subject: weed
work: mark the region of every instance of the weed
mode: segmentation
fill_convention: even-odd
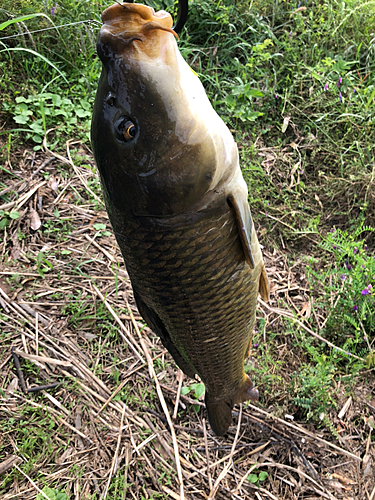
[[[194,383],[187,387],[186,386],[181,388],[181,393],[182,395],[186,395],[190,393],[196,400],[202,400],[205,393],[205,387],[203,383]],[[198,412],[200,409],[200,405],[193,405],[194,412]]]
[[[253,472],[247,476],[247,479],[250,483],[255,484],[259,487],[260,483],[266,480],[268,476],[268,473],[264,471],[260,471],[259,473],[258,469],[254,469],[254,472]]]
[[[325,296],[334,298],[323,330],[326,336],[349,353],[355,353],[360,356],[364,357],[371,354],[374,349],[375,333],[375,255],[366,244],[363,235],[375,231],[372,227],[366,227],[361,224],[353,234],[339,229],[334,229],[325,236],[321,243],[322,247],[330,253],[335,260],[326,267],[324,271],[315,271],[312,267],[308,268],[311,285],[314,291],[319,290],[319,295],[317,299],[317,307],[321,307]]]
[[[45,495],[51,500],[69,500],[65,492],[60,492],[56,489],[53,489],[46,486],[41,491],[45,494],[38,493],[36,497],[36,500],[44,500],[45,498],[44,494]]]
[[[19,218],[20,216],[19,212],[14,210],[10,212],[5,210],[0,210],[0,230],[1,230],[9,226],[10,222]]]

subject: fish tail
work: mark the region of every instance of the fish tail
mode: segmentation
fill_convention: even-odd
[[[211,398],[206,390],[205,401],[206,407],[208,415],[209,422],[212,429],[215,434],[219,436],[223,436],[227,431],[231,423],[232,417],[232,410],[233,404],[224,400],[218,400],[215,398]]]
[[[209,393],[206,391],[205,401],[209,422],[214,433],[219,436],[223,436],[227,432],[232,420],[232,409],[235,403],[241,403],[250,399],[251,400],[255,401],[259,399],[259,393],[250,379],[246,374],[243,381],[240,386],[236,391],[233,399],[219,399],[211,397]]]

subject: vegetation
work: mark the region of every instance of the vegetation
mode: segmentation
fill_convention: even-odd
[[[247,366],[262,394],[260,405],[280,417],[290,413],[298,421],[327,430],[334,441],[341,431],[336,414],[349,396],[356,400],[366,421],[374,383],[375,343],[375,0],[329,0],[273,1],[191,0],[188,22],[180,37],[179,49],[200,78],[214,106],[237,138],[242,168],[249,187],[249,200],[271,279],[271,304],[260,306],[258,327],[253,338],[252,361]],[[12,273],[0,276],[0,287],[14,297],[23,293],[30,302],[38,302],[47,293],[51,308],[59,308],[59,319],[72,337],[78,331],[77,344],[90,353],[90,369],[113,389],[121,385],[121,373],[130,350],[117,348],[119,326],[103,302],[98,303],[91,297],[92,285],[108,286],[96,276],[109,270],[116,286],[112,292],[119,316],[128,318],[119,281],[121,273],[112,260],[106,268],[100,255],[87,253],[91,239],[113,252],[113,241],[100,199],[100,187],[91,155],[89,135],[91,112],[101,68],[94,49],[104,6],[100,0],[71,1],[3,0],[0,15],[0,86],[2,98],[0,106],[0,268]],[[63,424],[41,408],[43,396],[35,396],[38,406],[27,403],[18,412],[0,406],[0,431],[13,436],[14,447],[23,459],[20,469],[27,475],[69,449],[70,441],[54,443],[49,437]],[[42,160],[48,151],[67,160],[51,170],[41,170],[40,179],[57,195],[78,171],[82,183],[70,183],[68,205],[48,203],[38,233],[31,227],[19,192],[25,170],[18,168],[25,151]],[[135,383],[121,387],[115,401],[124,400],[134,411],[155,411],[157,399],[154,390]],[[181,392],[187,408],[179,411],[179,419],[202,417],[203,384],[187,380]],[[61,484],[35,472],[44,495],[38,491],[37,498],[70,499]],[[0,345],[8,352],[15,338],[6,310],[0,309]],[[156,369],[164,383],[174,386],[173,367],[153,345]],[[118,499],[132,484],[124,471],[112,481],[108,498]],[[253,467],[247,483],[264,488],[272,474]],[[4,480],[0,475],[0,492],[3,496],[15,479],[22,480],[21,472],[14,469]],[[23,360],[25,375],[42,384],[43,379],[33,361]],[[174,473],[164,462],[158,465],[159,481],[169,486]],[[146,4],[173,12],[173,0],[149,0]],[[10,441],[0,439],[0,463],[9,455]],[[8,370],[0,387],[1,397],[13,378]],[[90,240],[79,239],[84,225],[90,225]],[[75,399],[83,397],[78,386],[70,390]],[[151,431],[141,428],[140,436],[147,441]],[[136,473],[148,476],[144,462]],[[85,498],[99,499],[98,493],[86,493]],[[139,498],[148,498],[150,494],[140,488]],[[29,323],[17,318],[18,330]],[[165,490],[156,494],[152,498],[165,498]],[[22,275],[32,272],[32,280]]]

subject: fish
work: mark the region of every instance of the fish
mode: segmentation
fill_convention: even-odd
[[[267,301],[269,297],[269,285],[260,247],[248,204],[248,190],[239,165],[238,149],[230,130],[214,110],[197,75],[184,60],[178,48],[170,14],[139,4],[126,3],[113,5],[102,12],[102,26],[98,37],[97,50],[102,66],[92,117],[91,138],[94,156],[99,173],[104,200],[113,231],[123,256],[139,311],[148,326],[155,332],[178,366],[189,378],[199,377],[205,386],[205,403],[211,428],[219,436],[226,434],[231,423],[233,404],[258,399],[258,391],[244,369],[253,331],[258,293]]]

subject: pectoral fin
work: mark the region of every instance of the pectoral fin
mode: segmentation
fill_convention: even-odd
[[[230,194],[227,198],[228,204],[232,209],[235,216],[243,249],[245,258],[251,269],[254,269],[255,264],[251,250],[251,235],[253,223],[252,220],[249,206],[246,199],[242,199],[242,197],[237,196]]]

